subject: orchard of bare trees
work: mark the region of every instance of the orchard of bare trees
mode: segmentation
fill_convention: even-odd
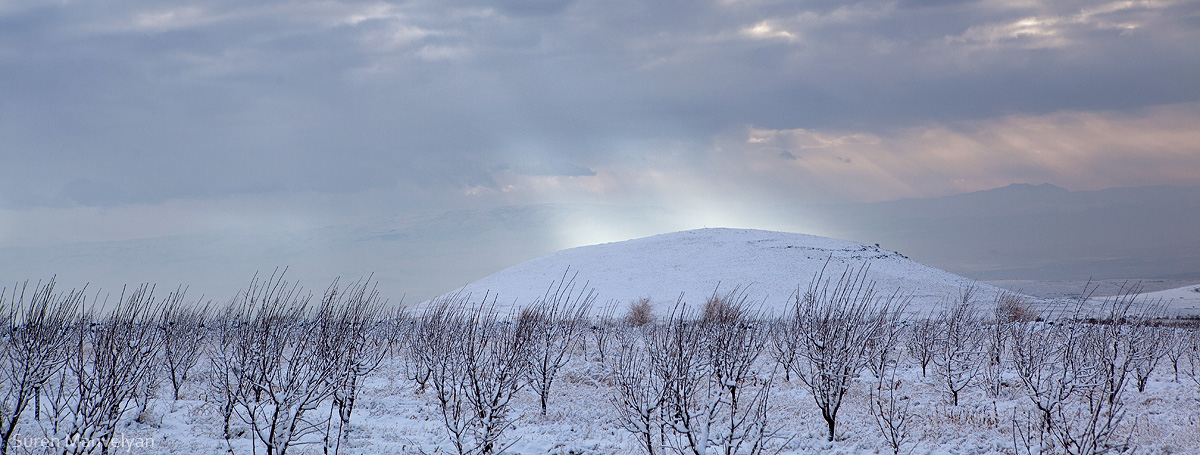
[[[358,393],[357,382],[379,365],[388,347],[376,331],[384,323],[382,302],[366,281],[342,287],[336,282],[317,298],[278,276],[254,281],[249,290],[217,312],[209,303],[187,302],[182,288],[160,296],[151,285],[122,292],[115,302],[87,298],[83,291],[58,292],[53,282],[20,285],[0,297],[4,327],[0,378],[3,418],[0,434],[0,453],[50,453],[77,454],[114,452],[114,437],[132,422],[148,423],[150,405],[178,399],[189,378],[205,377],[203,395],[224,422],[225,440],[233,439],[230,427],[235,420],[248,426],[251,452],[282,455],[298,444],[320,444],[326,452],[337,452]]]
[[[114,454],[130,429],[164,429],[163,416],[186,406],[197,418],[188,430],[206,435],[209,453],[367,453],[374,421],[393,412],[377,393],[403,395],[392,403],[413,404],[405,419],[393,418],[392,431],[409,435],[388,450],[405,453],[503,454],[528,446],[533,427],[554,425],[569,410],[587,409],[612,445],[580,451],[546,443],[555,453],[736,454],[813,453],[840,446],[899,454],[938,445],[936,422],[983,427],[1001,438],[997,453],[1091,455],[1132,452],[1159,441],[1145,440],[1139,399],[1157,384],[1174,384],[1192,391],[1191,402],[1200,400],[1200,331],[1189,321],[1161,319],[1152,302],[1139,302],[1133,289],[1097,305],[1084,297],[1068,309],[1039,313],[1016,293],[981,302],[970,287],[935,309],[915,311],[906,297],[874,288],[866,268],[814,277],[791,298],[786,315],[767,314],[735,288],[691,305],[684,296],[655,310],[648,301],[600,304],[587,285],[565,275],[539,299],[510,314],[498,312],[497,296],[455,295],[407,311],[383,301],[369,281],[334,283],[316,294],[278,276],[256,277],[238,297],[222,303],[188,299],[185,288],[163,293],[148,285],[125,290],[116,298],[57,289],[54,281],[20,284],[0,294],[0,453]]]

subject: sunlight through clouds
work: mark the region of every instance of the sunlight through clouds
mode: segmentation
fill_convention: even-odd
[[[770,21],[761,21],[751,27],[743,29],[742,33],[753,38],[760,39],[782,38],[789,42],[794,42],[798,40],[798,36],[788,31],[775,28]]]
[[[802,128],[778,130],[750,127],[740,136],[720,136],[713,141],[710,152],[698,158],[688,154],[653,154],[659,157],[633,166],[612,163],[592,166],[596,175],[524,175],[509,169],[491,173],[497,183],[495,195],[508,203],[586,201],[594,203],[657,204],[691,214],[690,224],[725,224],[772,204],[790,200],[816,202],[878,201],[909,197],[931,197],[1000,187],[1014,182],[1053,183],[1075,191],[1151,184],[1200,185],[1200,102],[1149,108],[1134,113],[1069,111],[1037,116],[1010,116],[994,119],[925,125],[880,132],[834,131]]]
[[[119,240],[210,232],[271,230],[272,226],[353,226],[347,219],[410,213],[501,209],[543,204],[657,207],[673,219],[655,229],[717,225],[802,230],[798,206],[940,195],[1042,181],[1074,190],[1127,186],[1200,184],[1200,78],[1200,0],[1042,0],[802,2],[707,0],[687,3],[610,0],[465,2],[350,0],[115,0],[100,2],[14,0],[0,3],[0,164],[0,231],[10,244]],[[620,225],[614,212],[561,228],[576,233],[562,245],[643,233],[641,224]]]
[[[1088,31],[1116,30],[1123,33],[1144,27],[1158,19],[1163,9],[1180,3],[1148,0],[1144,1],[1119,1],[1083,8],[1072,14],[1055,14],[1048,12],[1034,16],[1024,17],[1013,22],[972,26],[961,35],[948,37],[948,41],[983,48],[1011,46],[1028,49],[1055,48],[1086,44]]]
[[[868,201],[893,199],[897,197],[927,197],[992,188],[1023,180],[1034,183],[1051,182],[1077,191],[1144,184],[1200,185],[1200,113],[1200,103],[1153,107],[1133,114],[1110,112],[1064,112],[1040,116],[1011,116],[998,119],[907,128],[884,135],[857,133],[750,129],[740,155],[747,169],[768,174],[781,189],[799,190],[815,181],[844,198]],[[736,143],[725,146],[738,149]]]

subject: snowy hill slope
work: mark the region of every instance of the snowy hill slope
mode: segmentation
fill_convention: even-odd
[[[497,311],[502,312],[534,302],[566,274],[574,277],[577,289],[595,289],[598,307],[614,305],[618,314],[623,314],[629,302],[642,298],[650,298],[657,314],[667,314],[682,292],[687,305],[699,306],[716,290],[722,294],[737,287],[744,291],[747,298],[765,311],[779,313],[789,306],[791,296],[799,289],[806,289],[813,277],[825,267],[825,275],[835,280],[848,266],[855,269],[869,263],[868,279],[875,281],[877,292],[890,295],[894,291],[914,297],[908,312],[917,313],[937,310],[942,302],[957,297],[961,289],[973,285],[977,287],[977,302],[989,306],[1000,289],[915,262],[900,254],[871,245],[802,234],[743,229],[711,228],[670,233],[632,240],[567,249],[513,266],[465,286],[456,292],[478,299],[486,293],[496,299]]]
[[[1172,316],[1193,316],[1200,315],[1200,283],[1172,289],[1139,294],[1139,301],[1154,304],[1161,304],[1167,315]]]

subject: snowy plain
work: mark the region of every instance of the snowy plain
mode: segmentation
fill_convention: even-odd
[[[537,395],[528,389],[518,393],[513,409],[518,422],[504,440],[514,443],[505,454],[640,454],[636,439],[616,424],[615,409],[611,406],[610,367],[597,359],[593,339],[588,346],[579,345],[558,382],[546,417],[539,415]],[[958,407],[949,405],[933,374],[925,377],[911,359],[901,354],[897,378],[914,417],[903,453],[927,455],[1008,455],[1021,453],[1013,438],[1013,417],[1023,418],[1032,406],[1010,373],[1000,396],[993,398],[977,387],[967,388]],[[341,454],[414,454],[453,453],[432,391],[418,392],[414,383],[405,379],[403,362],[391,357],[368,378]],[[770,406],[771,424],[781,429],[781,439],[771,452],[788,455],[833,454],[890,454],[868,410],[867,395],[876,380],[867,372],[852,385],[839,426],[837,441],[827,442],[824,433],[824,424],[807,388],[796,378],[786,381],[777,376]],[[1169,365],[1160,365],[1144,393],[1129,389],[1124,430],[1139,454],[1200,454],[1200,386],[1182,372],[1177,382]],[[222,432],[221,420],[213,404],[204,400],[207,386],[202,378],[186,382],[180,401],[171,401],[169,389],[163,387],[145,415],[127,417],[117,431],[127,439],[148,438],[154,441],[141,447],[122,447],[114,453],[165,454],[229,454]],[[252,454],[248,432],[232,440],[233,453]],[[43,435],[37,423],[23,425],[17,437],[35,441]],[[290,453],[323,454],[319,440],[310,445],[295,446]],[[35,449],[18,448],[11,453],[57,453]],[[247,432],[245,424],[234,424],[234,432]],[[765,355],[760,368],[772,368]]]
[[[583,361],[582,355],[567,366],[546,418],[539,415],[536,395],[528,391],[519,395],[515,408],[520,420],[507,440],[515,442],[506,454],[639,454],[635,438],[614,423],[614,412],[606,401],[611,390],[605,384],[605,366],[597,361]],[[947,405],[932,377],[922,378],[919,367],[901,367],[900,377],[916,417],[905,453],[939,455],[1015,454],[1011,420],[1029,407],[1028,400],[1010,387],[997,399],[988,398],[981,390],[970,389],[958,407]],[[452,453],[432,393],[416,394],[414,385],[402,379],[402,365],[391,361],[369,378],[343,454],[387,454]],[[837,441],[828,443],[823,436],[824,424],[806,388],[797,380],[778,382],[775,401],[771,406],[772,420],[790,440],[778,447],[780,454],[890,454],[867,411],[866,394],[872,383],[869,373],[851,392]],[[1200,454],[1200,392],[1186,377],[1174,383],[1169,367],[1157,374],[1145,393],[1131,393],[1127,426],[1141,454]],[[227,454],[227,446],[221,435],[221,421],[209,404],[198,398],[204,385],[194,381],[183,399],[174,403],[165,395],[155,403],[144,424],[129,418],[121,432],[128,438],[152,438],[155,442],[144,448],[128,448],[127,453],[166,454]],[[247,436],[233,440],[234,453],[251,453]],[[298,446],[295,453],[323,453],[318,443],[310,447]],[[26,426],[21,435],[41,436],[35,426]],[[42,453],[18,450],[13,453]]]
[[[615,317],[622,318],[631,301],[649,297],[659,318],[668,314],[681,293],[690,304],[699,305],[714,292],[739,287],[750,303],[774,314],[788,311],[792,293],[805,288],[822,267],[835,282],[841,270],[870,265],[869,274],[880,293],[910,295],[909,316],[915,318],[940,312],[965,286],[977,285],[975,305],[981,313],[989,311],[1001,291],[918,263],[879,247],[805,235],[734,229],[705,229],[567,250],[507,269],[456,291],[474,304],[486,295],[495,299],[497,312],[505,312],[544,296],[546,289],[569,273],[580,290],[594,289],[598,308],[609,305]],[[547,415],[540,415],[538,395],[527,387],[516,395],[511,411],[516,425],[504,435],[508,454],[639,454],[638,440],[618,424],[614,399],[614,365],[600,358],[595,327],[580,336],[553,390]],[[939,455],[1028,454],[1015,437],[1014,422],[1029,418],[1033,406],[1009,362],[1001,374],[1000,391],[993,396],[978,383],[965,389],[958,405],[951,405],[935,374],[925,374],[901,342],[896,350],[896,388],[913,415],[901,453]],[[367,375],[342,453],[381,454],[453,453],[435,397],[409,379],[404,350],[395,346],[375,371]],[[890,453],[868,408],[869,393],[879,381],[864,369],[851,384],[834,442],[825,440],[825,424],[808,388],[796,377],[784,378],[770,352],[764,352],[755,363],[756,375],[769,379],[773,389],[768,405],[769,425],[779,431],[766,452],[791,455]],[[202,359],[183,386],[180,400],[172,400],[169,388],[160,382],[145,412],[126,414],[116,433],[139,444],[113,448],[113,453],[256,453],[245,424],[235,423],[231,441],[224,438],[221,418],[211,399],[207,357]],[[1126,453],[1157,454],[1200,454],[1200,365],[1183,355],[1177,364],[1163,358],[1142,393],[1125,385],[1125,414],[1118,431]],[[15,453],[57,453],[37,445],[48,435],[42,421],[25,421],[18,429]],[[1197,309],[1200,293],[1193,286],[1145,294],[1139,301],[1162,300],[1175,309]],[[325,453],[320,440],[310,438],[289,453]],[[1027,299],[1032,305],[1063,306],[1065,302]],[[313,414],[332,412],[327,402]],[[1184,320],[1178,331],[1196,330]]]

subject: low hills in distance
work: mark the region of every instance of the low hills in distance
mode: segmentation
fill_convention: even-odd
[[[1200,186],[1185,187],[1163,186],[1106,189],[1094,191],[1070,191],[1048,184],[1035,185],[1015,184],[1000,188],[945,197],[860,204],[825,205],[816,209],[822,235],[882,245],[904,253],[926,264],[979,280],[1176,280],[1200,283]]]

